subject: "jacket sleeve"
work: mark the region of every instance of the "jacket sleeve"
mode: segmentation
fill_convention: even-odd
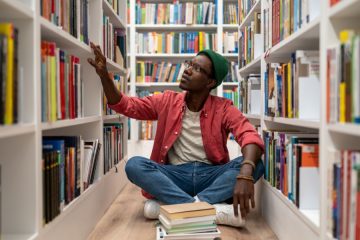
[[[242,148],[249,144],[255,144],[259,146],[264,153],[264,143],[260,136],[257,132],[254,127],[244,115],[236,107],[229,103],[225,108],[224,113],[223,123],[226,129],[233,134],[236,141]]]
[[[133,118],[139,120],[158,120],[159,107],[163,99],[164,94],[157,94],[149,96],[142,98],[125,96],[127,95],[122,94],[121,100],[117,103],[112,105],[108,104],[109,107],[114,110],[118,113],[122,114],[130,118]]]

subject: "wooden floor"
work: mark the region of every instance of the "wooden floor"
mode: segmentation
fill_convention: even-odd
[[[155,240],[156,236],[155,229],[156,220],[148,220],[143,217],[143,210],[144,198],[141,196],[139,188],[132,184],[128,183],[113,203],[90,235],[88,239],[93,240],[145,240]],[[219,226],[222,240],[241,240],[245,239],[254,240],[268,240],[277,239],[274,234],[265,222],[254,214],[250,214],[247,219],[246,227],[242,229],[222,226]]]

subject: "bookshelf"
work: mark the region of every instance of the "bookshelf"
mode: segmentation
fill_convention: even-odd
[[[327,108],[328,104],[327,95],[327,49],[340,43],[339,34],[341,30],[350,29],[359,30],[359,20],[360,0],[342,0],[330,7],[330,1],[322,0],[319,7],[320,13],[307,24],[279,42],[265,50],[260,56],[239,69],[240,81],[253,73],[261,75],[261,115],[244,114],[251,122],[260,124],[262,130],[285,131],[299,131],[303,133],[319,134],[319,172],[320,180],[319,209],[306,210],[300,209],[279,190],[271,185],[268,181],[262,179],[260,200],[262,215],[279,239],[334,239],[331,232],[333,208],[329,207],[332,197],[329,192],[333,179],[333,175],[329,175],[332,170],[333,158],[332,150],[359,150],[360,132],[359,124],[349,122],[343,123],[327,123]],[[320,102],[320,118],[316,120],[308,120],[295,118],[275,117],[265,116],[265,98],[264,73],[267,68],[267,63],[282,62],[287,62],[295,50],[319,50],[320,58],[320,90],[319,94]],[[268,7],[268,1],[258,1],[246,16],[240,26],[242,28],[250,24],[254,9],[261,10],[261,21],[264,21],[264,9]],[[264,37],[265,31],[263,23],[260,31]]]
[[[135,9],[137,0],[130,0],[130,17],[129,30],[131,39],[135,39],[135,33],[158,32],[199,32],[216,33],[217,46],[216,47],[219,53],[220,53],[230,61],[237,62],[238,57],[238,53],[224,53],[223,50],[224,43],[223,37],[223,33],[228,32],[238,32],[238,24],[228,23],[224,25],[224,10],[225,4],[237,4],[237,1],[223,0],[216,1],[217,23],[205,24],[148,24],[146,23],[142,24],[136,23],[136,13]],[[176,90],[181,90],[178,87],[178,83],[161,82],[151,83],[140,83],[136,82],[136,63],[138,60],[143,61],[161,61],[177,63],[181,63],[196,56],[196,53],[176,53],[172,54],[160,53],[153,54],[136,52],[136,43],[132,41],[130,44],[130,52],[131,78],[129,86],[131,96],[136,96],[137,90],[162,91],[167,89]],[[134,149],[139,149],[139,147],[152,148],[151,144],[146,143],[150,141],[148,140],[141,141],[138,134],[138,122],[134,120],[131,120],[131,144]],[[224,83],[211,93],[219,96],[223,96],[223,89],[231,89],[239,85],[236,83]],[[191,2],[195,4],[201,4],[201,1],[195,0],[193,1],[179,1],[180,4]],[[160,2],[162,3],[173,4],[175,1],[165,0]],[[151,0],[144,1],[140,3],[157,3],[157,1]],[[150,148],[145,151],[150,152]],[[206,1],[210,3],[215,1]]]
[[[40,13],[40,1],[30,0],[0,0],[0,22],[12,22],[19,32],[18,45],[18,79],[19,123],[0,126],[0,162],[2,170],[1,183],[1,239],[85,239],[109,206],[127,182],[124,168],[127,157],[127,118],[119,115],[103,115],[102,106],[102,89],[100,81],[92,67],[87,63],[86,59],[93,56],[91,48],[87,45],[42,17]],[[103,150],[100,151],[94,183],[64,208],[59,215],[47,224],[43,224],[43,217],[44,211],[43,205],[42,136],[67,136],[80,135],[85,139],[98,139],[103,144],[103,129],[104,123],[117,123],[124,122],[124,127],[125,157],[115,166],[104,174],[103,169]],[[61,120],[49,122],[42,122],[41,85],[41,40],[56,42],[56,46],[68,53],[79,57],[81,65],[81,74],[84,81],[84,116],[78,118]],[[102,12],[110,17],[110,22],[115,26],[125,29],[126,10],[121,4],[119,8],[122,12],[119,17],[106,0],[89,1],[89,39],[97,44],[102,43]],[[128,71],[108,58],[108,70],[124,76]]]

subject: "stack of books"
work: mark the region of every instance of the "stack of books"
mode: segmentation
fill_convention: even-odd
[[[189,239],[193,240],[202,239],[200,240],[212,239],[220,237],[220,233],[215,222],[216,211],[213,206],[205,202],[197,202],[195,203],[190,203],[170,205],[164,205],[160,207],[160,213],[159,217],[160,223],[157,227],[157,240],[164,240],[168,239],[175,240],[182,240]]]

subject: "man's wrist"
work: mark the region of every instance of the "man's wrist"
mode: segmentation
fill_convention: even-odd
[[[241,166],[240,170],[240,174],[245,175],[251,176],[253,173],[253,168],[252,166],[248,164],[245,164]]]

